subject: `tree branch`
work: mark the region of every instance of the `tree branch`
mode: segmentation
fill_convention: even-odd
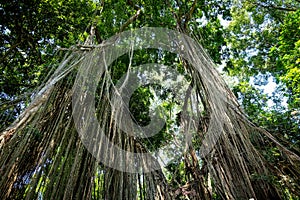
[[[96,40],[98,44],[101,44],[103,42],[103,38],[102,40],[100,32],[96,27],[95,32]]]
[[[177,24],[178,22],[180,26],[182,24],[182,26],[181,28],[183,28],[183,30],[186,30],[188,22],[189,22],[193,14],[193,13],[195,10],[197,4],[197,0],[194,0],[194,1],[191,7],[188,12],[181,16],[177,17]],[[184,20],[183,25],[182,22],[182,20]],[[179,3],[180,2],[176,1],[179,6],[178,2]]]
[[[273,9],[285,11],[291,12],[292,11],[297,11],[297,10],[296,8],[286,7],[281,7],[274,5],[266,5],[259,3],[254,3],[254,5],[269,9]]]
[[[20,42],[17,42],[10,47],[9,50],[6,51],[4,55],[0,58],[0,63],[3,63],[5,59],[11,52],[12,51],[20,45],[23,41],[22,39]]]
[[[136,10],[138,11],[140,8],[138,5],[134,4],[133,4],[132,0],[127,0],[127,4],[132,7]]]
[[[185,20],[185,24],[186,23],[190,20],[195,9],[197,4],[197,0],[194,0],[194,1],[189,11],[190,12],[187,12],[184,16]]]
[[[138,9],[136,14],[129,18],[121,27],[119,31],[119,32],[123,32],[127,26],[137,19],[140,14],[142,13],[141,10],[142,9]]]
[[[37,97],[23,113],[19,116],[17,120],[6,129],[0,134],[0,151],[6,142],[7,143],[12,137],[13,137],[15,132],[20,128],[23,127],[30,122],[41,106],[48,98],[52,89],[52,87],[49,87],[43,94]]]

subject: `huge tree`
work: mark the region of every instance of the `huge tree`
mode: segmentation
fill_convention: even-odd
[[[231,19],[230,8],[233,2],[225,1],[131,1],[107,1],[97,2],[53,0],[49,1],[34,1],[34,6],[28,2],[0,3],[5,21],[1,21],[2,35],[5,39],[2,54],[1,96],[7,100],[0,105],[3,112],[0,161],[1,171],[0,185],[2,199],[30,199],[34,198],[49,199],[198,199],[278,199],[293,198],[299,195],[299,156],[281,144],[268,132],[258,127],[249,120],[238,104],[235,97],[217,72],[214,62],[221,64],[221,59],[230,58],[228,53],[235,50],[226,38],[219,18]],[[129,152],[142,154],[151,153],[178,137],[177,132],[194,135],[186,151],[166,166],[160,168],[155,153],[149,157],[156,170],[150,171],[142,167],[140,162],[117,155],[104,145],[103,134],[114,144]],[[127,72],[135,72],[139,66],[148,63],[157,63],[169,66],[168,70],[151,68],[147,71],[159,79],[171,71],[178,71],[177,77],[170,75],[169,79],[184,77],[188,89],[182,94],[172,91],[176,85],[151,83],[144,84],[133,91],[130,98],[118,99],[115,91],[125,94],[133,87],[127,75],[122,79]],[[151,124],[150,116],[154,105],[160,107],[160,114],[167,121],[153,137],[139,137],[133,134],[135,125],[127,119],[131,119],[141,128]],[[194,38],[166,44],[170,51],[163,48],[146,48],[144,41],[156,44],[160,37],[175,36],[178,31]],[[141,35],[133,40],[122,40],[122,31],[146,27],[163,27],[172,30],[154,34],[154,29],[144,29],[146,41]],[[104,132],[83,122],[89,116],[85,114],[90,108]],[[122,50],[125,46],[128,51],[110,63],[112,57]],[[114,42],[120,46],[113,51],[107,51],[107,46]],[[96,80],[95,95],[86,89]],[[80,135],[80,130],[88,129],[89,135]],[[138,74],[139,79],[143,81],[146,74]],[[93,105],[84,105],[92,97]],[[233,18],[239,16],[232,7]],[[110,166],[104,161],[111,161],[116,165]],[[280,169],[272,164],[281,162]],[[28,103],[23,98],[24,93],[29,98]],[[241,65],[242,71],[247,69],[247,65]],[[128,101],[128,106],[120,107],[124,102]],[[131,173],[133,169],[138,169],[140,173]],[[285,36],[279,45],[285,45]],[[76,109],[80,115],[73,117]],[[82,109],[77,110],[82,105],[87,106]],[[182,48],[188,51],[179,53]],[[37,73],[33,78],[27,76]],[[263,8],[266,2],[260,2]],[[231,42],[236,45],[243,42]],[[17,85],[11,91],[12,84]],[[114,162],[116,158],[124,160]],[[140,48],[133,48],[140,43]],[[22,41],[25,36],[30,39]],[[291,56],[297,53],[290,51]],[[250,107],[244,104],[246,110]],[[247,61],[247,57],[240,58]],[[126,90],[120,90],[124,86]]]

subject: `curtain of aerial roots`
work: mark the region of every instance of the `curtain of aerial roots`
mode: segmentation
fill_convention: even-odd
[[[49,199],[144,199],[171,199],[171,194],[161,171],[137,174],[118,171],[101,165],[86,149],[82,143],[75,128],[72,116],[72,89],[76,75],[76,70],[78,66],[78,62],[83,60],[82,65],[89,65],[92,59],[85,59],[86,53],[73,53],[62,62],[56,71],[37,93],[38,94],[29,107],[14,124],[9,127],[1,134],[0,183],[0,199],[34,199],[38,198]],[[98,112],[99,121],[108,137],[116,144],[128,151],[144,153],[145,149],[130,137],[126,137],[115,125],[111,115],[111,111],[108,100],[110,89],[112,85],[111,79],[107,78],[108,71],[105,72],[100,84],[102,86],[96,107]],[[114,155],[106,155],[109,157]]]
[[[279,198],[279,192],[268,180],[261,178],[254,179],[253,175],[264,177],[271,175],[270,168],[251,142],[250,137],[255,137],[255,145],[264,144],[261,139],[261,135],[267,133],[256,128],[248,122],[239,108],[234,97],[216,71],[212,63],[205,53],[194,50],[190,54],[196,62],[192,65],[184,64],[192,78],[192,83],[196,91],[196,95],[205,111],[199,120],[198,139],[201,144],[200,152],[196,152],[192,147],[184,156],[185,172],[187,187],[175,186],[176,182],[168,183],[161,170],[138,174],[119,171],[103,166],[88,152],[82,143],[76,130],[72,116],[72,90],[76,75],[78,66],[89,67],[100,58],[97,56],[99,49],[95,49],[88,52],[73,53],[60,64],[57,71],[53,74],[36,95],[31,104],[14,124],[7,128],[1,135],[0,180],[0,199],[35,199],[39,197],[45,199],[173,199],[177,197],[193,199],[211,199],[214,192],[224,199],[272,199]],[[95,107],[99,123],[107,137],[114,143],[126,151],[140,153],[148,152],[146,147],[138,140],[122,132],[115,122],[113,115],[122,117],[122,110],[112,110],[109,102],[114,85],[110,77],[111,69],[107,67],[102,75],[97,91]],[[280,147],[289,162],[292,155],[297,162],[298,157]],[[125,159],[119,165],[129,165],[134,163]],[[114,158],[108,149],[106,158]],[[193,67],[196,66],[202,69],[201,73]],[[292,167],[298,166],[297,163],[290,162]],[[295,178],[299,175],[296,169]],[[101,149],[101,142],[97,148]],[[200,159],[199,154],[204,156]]]

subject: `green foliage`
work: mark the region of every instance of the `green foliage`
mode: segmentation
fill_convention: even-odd
[[[234,94],[239,98],[244,109],[252,121],[269,130],[277,137],[291,142],[286,144],[291,149],[298,149],[300,138],[300,65],[300,18],[299,1],[295,0],[279,1],[261,0],[239,1],[222,0],[197,1],[192,14],[188,15],[194,5],[192,1],[158,1],[132,0],[126,1],[106,0],[100,5],[91,0],[21,0],[0,2],[0,101],[6,103],[0,104],[1,117],[5,118],[0,126],[0,130],[8,126],[28,103],[26,98],[22,94],[29,93],[40,84],[45,75],[51,70],[59,55],[57,51],[59,47],[67,48],[77,43],[82,42],[89,36],[88,31],[93,23],[96,27],[96,39],[98,43],[124,30],[149,26],[156,27],[178,28],[196,38],[205,48],[216,63],[221,64],[224,59],[226,63],[224,70],[231,76],[237,77],[239,83],[233,87]],[[129,103],[133,121],[142,126],[147,126],[150,122],[150,108],[155,96],[163,103],[159,104],[164,112],[173,113],[165,117],[166,124],[162,130],[153,137],[141,140],[148,150],[155,150],[173,138],[171,132],[175,131],[180,119],[173,116],[179,114],[179,104],[173,100],[174,94],[160,86],[152,84],[140,87],[134,92]],[[176,68],[181,73],[185,75],[185,70],[177,55],[152,49],[134,50],[133,61],[128,54],[117,59],[113,64],[111,75],[112,80],[115,84],[128,69],[130,61],[132,67],[147,63],[158,63]],[[170,173],[167,178],[174,188],[179,187],[189,181],[185,173],[185,168],[183,160],[177,160],[166,167]],[[65,168],[65,164],[73,163],[76,152],[70,152],[74,156],[70,158],[66,156],[69,152],[60,152],[59,147],[56,151],[58,162],[57,174],[63,174],[62,169],[71,171],[71,164]],[[260,149],[269,163],[275,166],[278,165],[280,152],[278,148],[272,147],[267,149]],[[102,197],[102,192],[99,188],[104,179],[104,172],[98,170],[95,174],[93,197],[98,198]],[[256,87],[268,84],[269,77],[273,77],[278,84],[276,92],[269,96]],[[46,187],[52,187],[47,178],[42,176],[37,182],[39,191],[43,192]],[[274,177],[254,173],[252,179],[280,183]],[[43,135],[38,129],[28,127],[38,143]],[[226,31],[221,24],[220,18],[227,20],[232,20]],[[122,26],[133,16],[140,10],[140,15],[126,26]],[[282,98],[287,98],[287,106],[281,104]],[[273,107],[267,107],[269,99],[273,101]],[[201,145],[193,141],[196,150]],[[213,194],[214,199],[222,198],[217,195]],[[5,102],[12,101],[11,107]],[[49,170],[50,163],[44,170]],[[287,189],[286,194],[292,196]],[[30,190],[29,184],[25,189]]]
[[[76,43],[79,35],[83,33],[88,23],[93,12],[94,6],[92,1],[82,1],[78,0],[72,1],[58,1],[36,0],[32,1],[22,0],[23,1],[1,2],[0,7],[1,17],[0,22],[1,26],[0,37],[0,60],[1,58],[0,67],[1,78],[0,83],[1,91],[4,99],[8,99],[15,95],[23,93],[37,86],[39,82],[41,74],[49,72],[49,63],[51,63],[55,50],[59,47],[68,47]]]
[[[230,50],[230,55],[227,60],[224,70],[230,75],[238,79],[238,83],[233,88],[234,93],[239,99],[245,111],[253,122],[262,127],[270,131],[280,142],[293,151],[299,153],[300,127],[299,102],[300,70],[300,47],[299,43],[300,35],[300,2],[295,0],[282,1],[256,0],[248,1],[236,1],[231,10],[233,20],[228,27],[225,39]],[[261,144],[257,147],[263,154],[266,160],[272,165],[280,168],[282,160],[279,159],[280,155],[280,151],[272,145],[267,148],[261,148],[265,145]],[[260,175],[253,178],[266,178],[271,181],[275,185],[279,186],[289,199],[294,199],[296,195],[292,195],[290,190],[284,189],[288,186],[281,178],[271,177],[262,177]],[[277,86],[272,94],[265,94],[261,87],[267,85],[270,79],[276,82]]]
[[[288,90],[290,98],[288,103],[291,109],[295,108],[296,109],[300,107],[300,10],[296,11],[298,12],[289,13],[285,19],[284,23],[280,28],[281,30],[278,43],[274,46],[272,48],[270,52],[271,58],[273,60],[276,62],[276,68],[277,70],[272,73],[276,73],[276,77],[278,81],[282,81],[286,86]]]
[[[15,101],[11,106],[15,106],[15,108],[6,108],[0,107],[1,112],[5,111],[2,116],[8,124],[13,120],[28,103],[28,98],[26,99],[26,94],[32,92],[52,69],[58,58],[57,49],[60,47],[69,47],[79,42],[80,35],[82,35],[86,29],[96,8],[95,3],[91,0],[87,1],[77,0],[22,0],[18,1],[2,1],[0,4],[0,63],[0,101],[3,102]]]
[[[299,84],[300,79],[299,62],[299,40],[300,36],[299,21],[299,11],[300,2],[291,0],[285,1],[252,0],[236,2],[231,10],[233,20],[228,27],[226,41],[230,48],[230,55],[227,61],[224,69],[229,75],[237,77],[239,82],[234,88],[235,94],[239,97],[246,112],[253,121],[273,132],[295,143],[299,138],[300,129],[299,125],[299,114],[292,116],[291,113],[298,113],[299,107]],[[272,78],[278,85],[275,91],[272,95],[263,94],[263,90],[257,89],[261,86],[267,85]],[[273,107],[268,106],[272,101]],[[287,105],[282,101],[286,101]]]

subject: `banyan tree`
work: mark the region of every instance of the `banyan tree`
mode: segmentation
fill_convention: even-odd
[[[59,63],[53,63],[52,70],[35,90],[26,94],[30,101],[28,105],[13,123],[4,127],[0,135],[0,199],[7,199],[287,199],[287,192],[294,197],[300,195],[299,179],[300,165],[300,157],[280,143],[272,134],[252,123],[243,111],[236,98],[218,72],[215,65],[205,49],[201,46],[199,38],[189,32],[185,21],[189,20],[188,15],[181,22],[175,14],[177,21],[175,29],[141,27],[136,29],[130,29],[129,25],[135,21],[144,10],[136,6],[136,13],[124,23],[115,35],[103,41],[97,39],[99,33],[95,21],[89,26],[90,32],[85,42],[59,50],[64,56]],[[281,167],[276,167],[269,164],[266,158],[266,152],[271,148],[275,151]],[[7,109],[12,106],[8,103],[2,107]],[[191,15],[195,5],[189,11]]]

